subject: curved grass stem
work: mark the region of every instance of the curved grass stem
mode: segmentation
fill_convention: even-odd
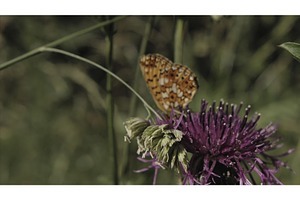
[[[160,118],[160,117],[152,107],[137,93],[134,89],[118,76],[104,67],[90,60],[77,55],[66,51],[54,48],[44,47],[42,47],[38,49],[41,52],[50,52],[57,53],[65,55],[72,57],[76,59],[92,65],[104,71],[109,74],[113,77],[119,81],[124,85],[137,96],[147,109],[148,109],[154,114],[158,117]]]

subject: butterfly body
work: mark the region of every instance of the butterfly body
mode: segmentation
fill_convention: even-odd
[[[167,58],[159,54],[149,54],[143,56],[140,61],[140,65],[143,76],[156,104],[163,112],[167,113],[171,112],[172,108],[176,109],[187,106],[191,101],[195,94],[198,88],[198,83],[195,74],[187,67],[180,64],[176,64],[171,61]]]

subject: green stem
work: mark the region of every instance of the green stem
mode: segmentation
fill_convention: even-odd
[[[182,63],[183,61],[182,57],[183,47],[183,36],[184,20],[181,18],[177,18],[175,31],[174,40],[174,63]]]
[[[158,117],[160,118],[160,117],[156,112],[141,96],[130,86],[123,80],[118,76],[104,67],[90,60],[77,55],[66,51],[54,48],[43,47],[38,50],[41,52],[52,52],[61,54],[69,56],[87,63],[92,65],[104,71],[109,74],[120,82],[124,85],[137,96],[144,105],[146,109],[148,109],[154,114]]]
[[[140,75],[141,71],[140,70],[139,63],[141,56],[145,54],[147,43],[150,36],[151,31],[154,20],[154,17],[150,17],[145,27],[145,29],[141,44],[139,54],[139,56],[137,60],[137,64],[136,68],[135,73],[133,84],[133,89],[136,90],[137,90],[138,83],[140,79]],[[136,103],[137,97],[136,95],[132,95],[130,102],[129,116],[133,116],[135,114],[136,110]]]
[[[2,70],[12,65],[25,59],[27,59],[42,52],[41,49],[45,48],[46,47],[53,47],[58,45],[64,42],[69,40],[74,39],[74,38],[87,33],[94,30],[109,24],[120,20],[124,18],[126,16],[119,16],[114,18],[87,28],[76,32],[74,33],[61,38],[49,43],[37,48],[30,51],[22,55],[8,61],[0,65],[0,70]]]
[[[110,74],[107,74],[106,86],[107,94],[106,99],[107,97],[107,127],[109,143],[110,152],[111,156],[109,157],[113,158],[112,163],[113,169],[113,173],[114,185],[119,185],[118,170],[117,148],[116,138],[113,125],[114,123],[114,101],[112,93],[112,78]],[[112,61],[113,53],[113,41],[114,27],[113,23],[105,27],[106,32],[107,50],[106,62],[107,68],[109,71],[113,71]]]
[[[134,79],[133,82],[133,89],[137,91],[137,88],[139,84],[140,79],[140,75],[141,73],[139,63],[141,56],[145,54],[148,41],[151,31],[153,23],[155,18],[153,16],[149,17],[148,22],[146,23],[144,32],[142,40],[139,51],[139,55],[137,61],[137,62]],[[131,152],[130,148],[133,146],[128,143],[123,144],[125,145],[123,149],[123,158],[121,168],[121,176],[122,176],[127,174],[131,168],[131,163],[129,157],[130,159]],[[130,117],[135,115],[137,106],[136,107],[137,97],[136,95],[132,95],[130,100],[129,115]]]

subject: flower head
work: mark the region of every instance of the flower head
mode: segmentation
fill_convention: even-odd
[[[253,175],[256,173],[260,179],[260,184],[283,184],[273,175],[279,170],[280,166],[290,169],[281,161],[277,158],[291,153],[294,149],[290,150],[284,154],[277,156],[268,155],[267,152],[281,147],[278,143],[281,139],[273,138],[278,126],[271,123],[264,128],[258,128],[257,123],[260,117],[260,114],[255,113],[253,117],[249,119],[250,106],[246,107],[244,115],[239,114],[242,107],[242,103],[238,106],[234,105],[230,105],[221,100],[217,107],[215,102],[210,107],[204,99],[201,104],[201,108],[200,112],[192,112],[187,109],[182,111],[181,115],[176,115],[173,111],[170,116],[164,115],[156,119],[156,126],[165,126],[173,132],[176,130],[182,133],[181,139],[175,141],[191,155],[187,162],[187,167],[182,167],[181,160],[178,160],[177,167],[183,176],[183,184],[258,184]]]

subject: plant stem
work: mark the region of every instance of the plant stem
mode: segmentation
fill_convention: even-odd
[[[139,84],[141,71],[140,70],[139,62],[142,55],[144,55],[146,51],[147,44],[151,31],[154,20],[154,16],[150,16],[152,17],[149,17],[148,22],[146,23],[144,32],[142,40],[139,51],[139,55],[137,59],[137,63],[135,71],[135,74],[133,82],[133,89],[137,91],[137,88]],[[124,146],[123,154],[123,158],[121,168],[121,176],[126,175],[129,171],[131,162],[130,161],[131,150],[130,149],[132,145],[129,145],[129,143],[125,143]],[[137,97],[136,95],[132,95],[130,100],[129,115],[130,117],[135,115],[137,106],[136,107]]]
[[[41,49],[45,48],[46,47],[53,47],[58,45],[64,42],[75,38],[82,35],[99,28],[109,24],[112,23],[113,23],[122,19],[127,16],[119,16],[114,18],[87,28],[76,32],[61,38],[49,43],[37,48],[30,51],[22,55],[8,61],[0,65],[0,70],[2,70],[12,65],[25,59],[27,59],[42,52]]]
[[[145,29],[141,44],[138,57],[137,62],[134,79],[133,84],[133,89],[136,90],[138,85],[140,74],[141,73],[139,63],[141,56],[145,54],[147,44],[151,31],[154,20],[154,16],[150,17],[146,25],[145,24]],[[137,97],[136,95],[132,95],[131,97],[130,104],[129,115],[130,117],[134,115],[136,111],[136,103]]]
[[[107,74],[106,87],[107,94],[106,98],[107,106],[107,127],[109,144],[110,152],[110,157],[113,158],[112,162],[113,172],[113,176],[114,184],[117,185],[119,184],[118,173],[118,168],[117,149],[116,138],[113,125],[114,123],[114,101],[112,93],[112,78],[110,74]],[[113,71],[112,61],[113,53],[113,41],[114,27],[113,23],[112,23],[105,27],[105,28],[107,36],[106,35],[107,47],[106,64],[107,68],[109,71]]]
[[[177,18],[176,23],[175,33],[174,38],[174,63],[182,63],[183,61],[182,57],[183,47],[183,36],[184,20],[181,18]]]
[[[38,50],[41,52],[52,52],[61,54],[69,56],[87,63],[92,65],[104,71],[109,74],[113,77],[119,81],[135,94],[142,102],[144,104],[145,108],[150,110],[153,114],[160,118],[160,117],[156,112],[141,96],[130,86],[123,80],[118,76],[104,67],[90,60],[77,55],[66,51],[54,48],[43,47]]]

